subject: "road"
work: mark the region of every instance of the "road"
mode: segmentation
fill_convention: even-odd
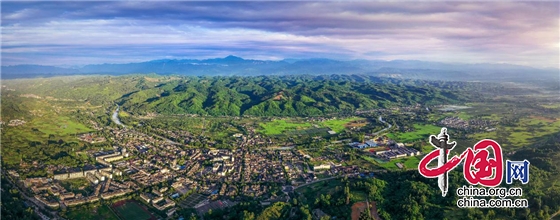
[[[559,211],[555,213],[550,216],[550,220],[554,219],[554,217],[557,217],[555,216],[560,215],[560,209]]]
[[[307,183],[300,185],[296,187],[294,187],[294,190],[298,188],[302,187],[319,182],[332,179],[338,178],[346,176],[355,175],[359,175],[357,174],[348,174],[346,175],[342,175],[330,177],[322,179],[321,179]],[[382,172],[386,172],[386,170],[373,170],[370,172],[377,173]]]
[[[295,190],[299,188],[302,187],[316,183],[323,181],[337,178],[342,177],[344,176],[332,176],[334,177],[330,177],[322,179],[321,179],[307,183],[300,185],[296,187],[294,187],[294,191]]]

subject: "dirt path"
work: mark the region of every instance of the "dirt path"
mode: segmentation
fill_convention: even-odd
[[[550,216],[550,220],[551,220],[555,217],[559,215],[560,215],[560,210]]]

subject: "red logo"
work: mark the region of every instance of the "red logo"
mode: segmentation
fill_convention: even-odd
[[[458,156],[454,156],[448,160],[448,153],[456,146],[455,142],[448,143],[449,135],[447,135],[446,128],[442,128],[441,132],[437,137],[431,134],[430,142],[436,149],[425,156],[420,162],[418,168],[421,175],[428,178],[438,178],[439,187],[442,191],[442,196],[446,196],[448,185],[447,173],[456,167],[465,158],[463,171],[465,179],[472,185],[481,185],[487,187],[494,187],[501,184],[503,176],[503,165],[502,150],[500,145],[496,141],[488,139],[481,140],[472,147],[466,150]],[[430,169],[427,165],[435,159],[438,159],[438,166]],[[491,149],[493,154],[493,158],[491,158],[489,149]]]

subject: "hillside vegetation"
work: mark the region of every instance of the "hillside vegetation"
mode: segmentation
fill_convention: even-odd
[[[265,116],[309,116],[345,112],[352,112],[359,109],[369,109],[399,105],[410,105],[418,103],[431,104],[453,102],[462,99],[453,92],[432,87],[407,84],[386,83],[374,78],[368,78],[364,80],[358,80],[350,76],[322,77],[301,76],[267,77],[189,77],[162,83],[152,87],[143,86],[140,90],[125,95],[117,101],[129,112],[140,114],[151,112],[166,114],[193,114],[218,116],[223,115],[235,116],[242,115]]]
[[[163,114],[193,114],[219,116],[237,116],[241,115],[264,116],[311,116],[387,107],[411,105],[418,103],[429,104],[450,103],[467,100],[464,95],[455,91],[462,91],[470,85],[466,83],[456,83],[453,88],[448,87],[449,82],[411,82],[353,75],[311,76],[270,76],[248,77],[177,77],[150,75],[132,75],[117,77],[108,76],[96,77],[77,77],[18,80],[6,81],[9,86],[17,88],[18,93],[31,93],[86,102],[93,105],[117,103],[123,106],[124,111],[134,114],[158,113]]]

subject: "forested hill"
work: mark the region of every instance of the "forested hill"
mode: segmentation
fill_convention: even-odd
[[[436,103],[457,101],[458,97],[450,92],[423,86],[376,82],[370,80],[359,81],[350,77],[323,77],[293,76],[291,77],[231,77],[191,78],[173,81],[151,88],[145,89],[126,95],[119,101],[127,111],[138,113],[153,112],[175,114],[226,115],[283,116],[302,116],[319,115],[342,112],[351,112],[357,109],[370,109],[395,105],[411,105],[417,103]]]
[[[455,103],[469,99],[466,95],[474,96],[472,87],[478,83],[422,81],[407,81],[392,79],[385,79],[368,76],[350,75],[312,76],[268,76],[246,77],[200,77],[160,76],[153,74],[115,77],[110,76],[98,77],[75,77],[17,80],[6,80],[7,87],[17,88],[17,93],[32,94],[83,101],[95,105],[103,104],[108,106],[118,102],[127,113],[144,115],[148,113],[171,114],[227,115],[234,116],[242,115],[265,116],[302,116],[321,115],[333,113],[350,112],[361,109],[371,109],[392,106],[406,106],[418,103],[427,104]]]

